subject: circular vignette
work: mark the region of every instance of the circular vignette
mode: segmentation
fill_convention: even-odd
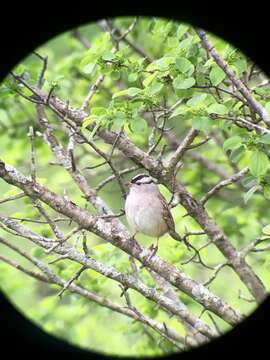
[[[234,331],[232,331],[232,333],[225,336],[229,336],[232,335]],[[249,321],[251,319],[246,320]],[[258,309],[258,311],[259,311],[259,310]],[[236,330],[237,330],[237,329],[236,328]]]

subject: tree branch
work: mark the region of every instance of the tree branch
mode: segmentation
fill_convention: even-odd
[[[211,197],[215,194],[222,188],[238,181],[244,177],[247,173],[249,170],[248,168],[244,168],[239,172],[233,175],[229,178],[220,182],[217,184],[202,197],[200,201],[201,201],[202,205],[204,205],[209,199]]]
[[[238,90],[246,100],[251,108],[257,113],[265,124],[270,128],[270,119],[266,111],[262,105],[256,101],[249,91],[247,87],[243,84],[241,80],[237,78],[236,74],[232,71],[213,46],[207,37],[205,32],[201,29],[197,29],[197,33],[201,41],[202,46],[206,49],[215,61],[225,73],[232,83]]]

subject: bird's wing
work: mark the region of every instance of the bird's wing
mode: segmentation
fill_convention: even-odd
[[[161,193],[159,194],[162,205],[163,216],[166,223],[169,229],[170,230],[174,231],[175,229],[175,225],[174,220],[171,213],[169,209],[169,207],[166,200]]]

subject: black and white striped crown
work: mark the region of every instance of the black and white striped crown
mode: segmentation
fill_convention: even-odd
[[[131,179],[131,183],[134,184],[140,185],[143,184],[147,184],[154,183],[154,180],[149,175],[145,174],[139,174],[135,176]]]

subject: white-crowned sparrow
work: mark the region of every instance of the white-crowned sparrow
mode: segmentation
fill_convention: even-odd
[[[134,237],[138,232],[152,237],[157,237],[157,242],[156,247],[154,247],[156,253],[158,246],[158,239],[167,232],[175,234],[175,226],[173,218],[170,212],[169,207],[165,199],[161,194],[158,187],[153,178],[145,174],[139,174],[132,178],[129,184],[129,192],[125,204],[125,211],[127,220],[130,226],[135,232]]]

